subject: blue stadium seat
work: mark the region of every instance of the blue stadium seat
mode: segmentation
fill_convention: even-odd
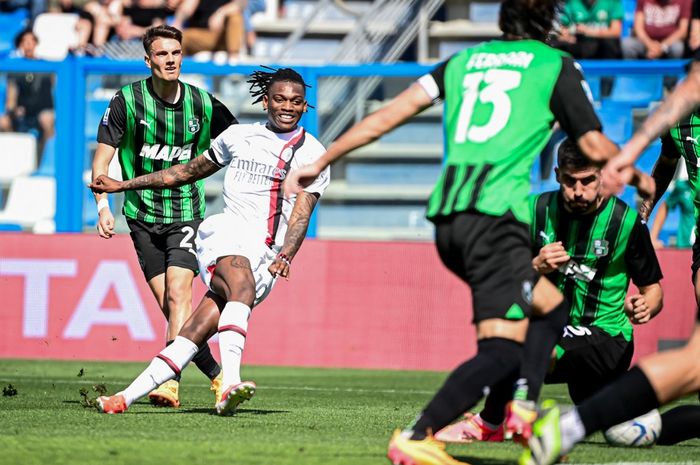
[[[636,10],[636,0],[623,0],[622,2],[624,11],[623,24],[622,37],[628,37],[632,35],[632,31],[633,27],[635,10]]]
[[[601,79],[598,75],[593,77],[586,77],[586,81],[589,87],[593,101],[599,102],[601,99]]]
[[[28,11],[24,9],[20,9],[11,13],[6,13],[0,14],[0,57],[8,55],[14,48],[14,42],[16,35],[26,27],[29,17]]]
[[[348,184],[361,185],[431,185],[435,183],[439,176],[442,167],[436,163],[429,164],[423,163],[392,163],[388,169],[388,164],[378,163],[373,163],[353,162],[346,165],[346,179]]]
[[[631,108],[626,105],[621,105],[605,102],[597,113],[603,125],[603,131],[610,139],[619,144],[623,143],[631,136],[632,130],[632,119]]]
[[[14,223],[0,223],[0,232],[15,232],[22,231],[22,226],[18,224]]]
[[[635,209],[637,208],[636,201],[637,196],[635,188],[627,186],[619,197],[632,208]]]
[[[109,100],[99,99],[89,99],[86,106],[85,127],[86,140],[93,140],[96,138],[98,127],[106,109],[109,104]]]
[[[647,107],[650,102],[661,100],[663,92],[663,80],[661,76],[628,76],[622,75],[615,77],[611,94],[608,99],[613,102],[623,103],[637,107]]]
[[[642,154],[636,163],[638,168],[642,171],[646,173],[651,174],[655,163],[659,156],[661,149],[661,143],[657,142],[649,146]]]

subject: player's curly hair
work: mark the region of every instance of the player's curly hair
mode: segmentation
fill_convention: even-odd
[[[251,96],[255,99],[253,104],[259,103],[268,92],[273,83],[278,82],[292,82],[300,84],[304,88],[311,88],[305,82],[301,75],[291,68],[280,68],[276,69],[265,66],[261,67],[270,71],[257,70],[253,72],[247,81],[250,85],[250,90]]]
[[[502,0],[499,18],[499,27],[504,34],[522,38],[546,41],[554,28],[555,22],[563,6],[562,0]]]

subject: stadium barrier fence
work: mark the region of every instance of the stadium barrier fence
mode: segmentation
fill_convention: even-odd
[[[358,242],[308,240],[293,263],[290,280],[279,279],[270,297],[252,312],[244,363],[261,365],[448,370],[476,352],[469,290],[441,264],[432,244],[403,242]],[[0,315],[0,358],[132,361],[147,361],[162,349],[165,335],[165,322],[140,271],[131,241],[127,235],[117,235],[107,242],[95,235],[65,234],[42,236],[6,232],[0,236],[0,294],[3,300]],[[683,343],[691,335],[695,319],[695,299],[690,277],[691,251],[667,249],[658,252],[664,275],[665,308],[657,318],[645,325],[635,327],[635,357]],[[196,279],[195,304],[206,290],[200,280]]]
[[[69,56],[65,61],[57,62],[17,59],[0,59],[0,73],[15,72],[43,72],[55,74],[56,144],[56,180],[57,184],[55,224],[57,232],[81,232],[84,226],[83,207],[85,185],[83,175],[87,145],[85,134],[87,83],[89,76],[99,74],[147,76],[147,69],[142,61],[121,61]],[[433,66],[410,63],[392,64],[333,65],[319,66],[294,66],[310,86],[307,92],[307,99],[312,106],[301,122],[310,133],[317,134],[319,129],[319,100],[324,97],[318,94],[319,80],[327,77],[338,76],[360,78],[372,76],[391,77],[417,77],[430,70]],[[633,61],[609,60],[605,61],[581,61],[582,66],[587,76],[646,75],[683,75],[688,61],[682,60]],[[183,73],[216,76],[231,74],[249,74],[260,66],[246,65],[218,65],[184,59]],[[310,238],[315,236],[316,225],[313,221],[309,229]]]

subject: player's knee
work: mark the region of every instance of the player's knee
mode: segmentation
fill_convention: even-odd
[[[478,354],[489,357],[494,364],[500,366],[506,372],[518,367],[520,365],[523,354],[523,345],[515,340],[498,337],[479,340],[477,345]]]

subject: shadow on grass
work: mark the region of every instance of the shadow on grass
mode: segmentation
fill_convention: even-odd
[[[471,465],[507,465],[511,464],[516,465],[518,458],[517,454],[512,460],[503,460],[503,458],[492,458],[480,457],[461,455],[453,455],[454,459],[455,459],[461,462],[465,462]]]

